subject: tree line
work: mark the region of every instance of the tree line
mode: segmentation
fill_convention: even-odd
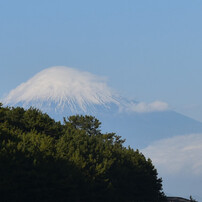
[[[0,103],[0,201],[100,201],[119,201],[154,202],[167,201],[162,189],[162,179],[158,177],[158,173],[150,159],[146,159],[143,154],[128,147],[123,146],[124,140],[119,136],[114,133],[102,133],[100,129],[101,122],[92,116],[75,115],[64,119],[63,123],[56,121],[46,114],[37,109],[33,108],[26,109],[19,107],[5,107]]]

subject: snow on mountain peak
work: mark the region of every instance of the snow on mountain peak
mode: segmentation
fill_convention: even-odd
[[[101,105],[106,106],[109,104],[114,104],[119,105],[118,101],[115,99],[115,95],[111,89],[107,85],[104,79],[87,72],[83,72],[72,68],[61,66],[56,66],[45,69],[37,74],[26,82],[21,84],[14,89],[4,98],[3,103],[7,105],[16,105],[20,103],[25,107],[31,106],[39,107],[47,105],[43,103],[54,103],[57,108],[63,109],[67,106],[72,112],[79,107],[81,111],[86,112],[88,107],[88,106]]]

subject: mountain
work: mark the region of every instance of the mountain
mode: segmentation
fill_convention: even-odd
[[[108,87],[104,78],[99,77],[87,72],[83,72],[69,67],[51,67],[40,72],[26,82],[21,84],[11,91],[2,101],[4,105],[15,106],[22,106],[26,108],[32,106],[40,109],[44,112],[46,112],[54,118],[60,120],[65,117],[75,114],[88,114],[97,117],[102,123],[102,130],[108,132],[114,132],[126,139],[126,145],[129,145],[134,148],[144,148],[152,142],[161,139],[181,135],[193,133],[202,133],[202,123],[180,114],[169,109],[166,103],[158,101],[148,104],[141,102],[129,101],[116,93],[115,91]]]
[[[201,190],[202,164],[201,156],[202,146],[202,123],[183,115],[169,109],[168,104],[157,100],[151,103],[132,101],[122,97],[107,85],[105,78],[99,77],[87,72],[83,72],[69,67],[52,67],[43,70],[28,80],[9,92],[8,95],[0,100],[4,105],[13,106],[21,106],[25,108],[32,106],[40,109],[48,114],[57,120],[61,120],[65,117],[77,114],[85,114],[92,115],[99,119],[102,123],[102,132],[114,132],[126,139],[125,146],[129,145],[135,149],[139,149],[147,157],[151,158],[161,177],[163,177],[165,192],[174,195],[188,196],[187,194],[198,196],[202,196]]]
[[[75,69],[64,67],[51,67],[53,68],[48,68],[40,72],[26,82],[20,85],[9,93],[3,100],[3,104],[17,105],[21,105],[26,108],[26,107],[33,106],[37,107],[46,111],[53,111],[60,113],[65,110],[71,113],[92,113],[96,106],[107,108],[109,104],[113,104],[120,105],[116,99],[115,93],[107,86],[103,78],[101,78],[87,72],[81,72]]]
[[[124,138],[126,138],[126,145],[130,145],[132,148],[136,148],[141,149],[147,146],[153,142],[162,139],[169,138],[180,135],[185,135],[189,134],[202,133],[202,123],[198,121],[192,119],[188,117],[173,111],[168,110],[168,111],[159,112],[143,113],[142,114],[136,113],[127,113],[107,114],[100,116],[98,116],[101,121],[102,119],[103,130],[108,132],[113,131],[120,135]]]

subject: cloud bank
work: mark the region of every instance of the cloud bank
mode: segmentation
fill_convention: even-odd
[[[176,136],[171,138],[165,139],[155,142],[146,148],[142,150],[143,154],[151,158],[154,164],[161,172],[161,173],[172,174],[182,174],[182,173],[190,175],[190,174],[195,175],[201,175],[202,177],[202,134],[190,134],[192,135]]]
[[[159,111],[165,111],[169,109],[168,104],[164,102],[159,101],[155,101],[151,103],[140,102],[138,103],[132,102],[126,105],[125,109],[126,111],[130,111],[134,112],[143,113]]]
[[[153,163],[157,169],[159,175],[163,180],[163,188],[166,194],[170,196],[182,196],[187,198],[191,195],[200,202],[202,199],[202,189],[201,191],[202,183],[202,134],[189,134],[191,135],[177,136],[171,138],[165,139],[155,142],[146,148],[141,151],[147,157],[151,158]]]

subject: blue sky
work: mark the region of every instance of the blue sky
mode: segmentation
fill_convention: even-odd
[[[99,76],[105,76],[108,80],[108,84],[122,95],[140,102],[151,103],[157,100],[168,103],[171,109],[189,116],[202,122],[202,95],[201,91],[202,79],[202,0],[96,0],[35,0],[31,1],[23,0],[0,0],[0,98],[21,83],[26,81],[43,69],[53,66],[66,66],[76,68],[82,72],[86,71]],[[168,159],[177,153],[173,147],[173,154],[168,152],[173,145],[179,150],[185,151],[186,155],[197,162],[201,159],[201,140],[197,139],[199,135],[190,135],[180,138],[176,137],[158,142],[145,149],[143,152],[151,154],[153,160],[161,172],[165,168],[155,155],[162,154],[159,159]],[[196,168],[190,167],[194,174],[192,180],[201,179],[201,171],[197,174]],[[179,154],[180,169],[183,170],[187,163]],[[183,192],[189,193],[190,187],[183,186]],[[166,148],[164,153],[159,153],[158,147],[162,151],[162,145]],[[186,139],[185,145],[181,146],[182,139]],[[190,148],[188,144],[193,143],[194,147]],[[176,175],[180,174],[176,167]],[[171,188],[173,182],[171,178]]]
[[[0,53],[0,86],[0,97],[46,67],[62,65],[72,67],[108,78],[108,84],[122,94],[138,101],[151,102],[157,100],[167,102],[172,109],[196,119],[202,121],[202,95],[201,91],[202,81],[201,77],[202,73],[202,1],[198,0],[193,1],[183,0],[143,0],[139,1],[133,0],[112,0],[108,1],[80,0],[73,1],[63,0],[55,0],[15,1],[0,1],[0,42],[1,46]]]

